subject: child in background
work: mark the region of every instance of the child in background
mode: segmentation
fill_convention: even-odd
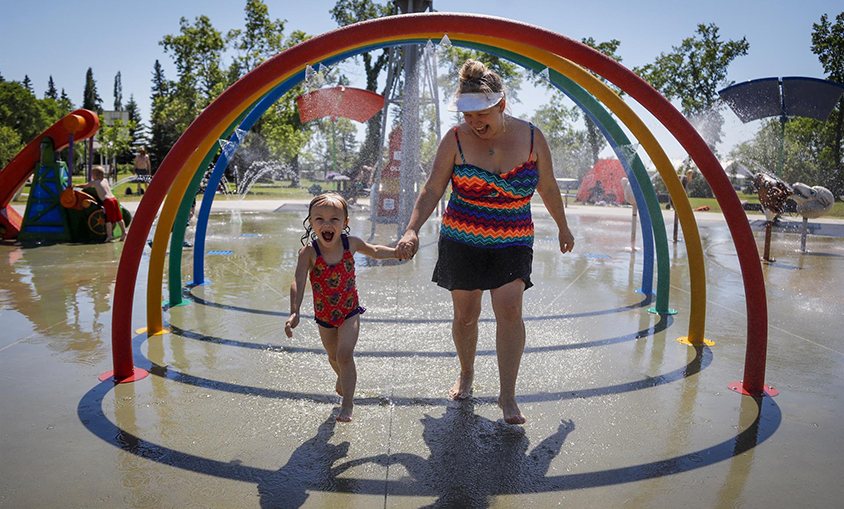
[[[109,184],[105,177],[105,171],[102,166],[94,165],[91,170],[93,179],[89,182],[76,186],[81,188],[90,187],[94,187],[100,200],[102,201],[106,218],[107,242],[113,242],[118,239],[113,238],[113,229],[115,224],[119,224],[121,231],[120,242],[124,241],[126,236],[126,229],[119,204],[112,192]]]
[[[358,252],[375,259],[396,258],[395,248],[369,244],[360,238],[347,236],[349,219],[347,202],[337,193],[327,193],[316,196],[310,203],[308,216],[303,223],[306,231],[301,240],[304,247],[300,250],[294,279],[290,289],[290,316],[286,323],[285,332],[288,337],[292,337],[294,328],[298,326],[306,279],[309,275],[313,292],[314,312],[321,339],[328,354],[330,365],[337,375],[335,390],[342,398],[341,409],[335,420],[342,422],[351,422],[356,381],[356,368],[353,355],[359,332],[360,316],[364,309],[359,303],[355,278],[355,267],[353,255]],[[311,244],[305,245],[305,239],[310,240]]]

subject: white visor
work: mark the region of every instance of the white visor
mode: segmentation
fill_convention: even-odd
[[[448,111],[457,112],[465,112],[482,111],[498,104],[504,97],[504,92],[499,92],[495,93],[464,93],[456,95],[452,102],[447,108]]]

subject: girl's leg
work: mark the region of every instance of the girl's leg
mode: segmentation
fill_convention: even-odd
[[[500,380],[500,388],[499,405],[503,411],[505,421],[511,424],[521,424],[525,422],[525,418],[517,406],[515,392],[516,381],[525,344],[525,330],[522,314],[523,293],[526,285],[522,279],[518,279],[491,291],[492,304],[496,319],[496,347]]]
[[[328,328],[318,325],[320,337],[328,355],[330,365],[338,377],[335,384],[335,391],[341,396],[343,396],[339,375],[340,375],[340,371],[337,362],[338,336],[338,328]]]
[[[336,360],[339,372],[339,380],[343,397],[341,408],[336,420],[342,422],[351,422],[354,402],[354,396],[356,384],[356,367],[354,359],[354,351],[359,335],[360,315],[356,315],[343,322],[338,329],[338,338],[336,354]]]
[[[474,373],[474,366],[478,337],[478,320],[480,315],[482,291],[478,290],[469,291],[461,290],[452,290],[452,296],[454,315],[452,326],[452,335],[461,368],[460,376],[455,384],[449,391],[449,396],[455,399],[465,399],[471,395]]]

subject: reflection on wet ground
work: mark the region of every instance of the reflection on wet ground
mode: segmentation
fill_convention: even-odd
[[[835,506],[844,489],[837,480],[842,452],[839,394],[844,384],[840,309],[844,299],[844,238],[810,236],[810,253],[799,253],[799,234],[775,232],[773,246],[777,264],[765,265],[770,326],[766,382],[782,391],[777,398],[740,397],[726,386],[742,378],[747,322],[740,269],[726,224],[701,218],[700,229],[707,265],[707,337],[718,342],[713,348],[689,348],[674,341],[688,330],[689,283],[684,244],[671,244],[671,304],[680,314],[660,317],[645,312],[651,300],[641,293],[642,252],[629,252],[630,215],[572,207],[568,217],[578,240],[578,252],[560,256],[550,218],[538,211],[533,288],[525,294],[524,310],[528,339],[519,377],[519,404],[529,421],[521,427],[504,423],[496,403],[498,386],[493,317],[488,296],[484,297],[473,398],[458,403],[445,397],[459,367],[450,336],[449,295],[429,281],[436,255],[436,222],[425,225],[420,253],[408,263],[379,264],[358,260],[358,283],[365,312],[356,354],[359,380],[354,423],[335,423],[340,398],[333,393],[334,378],[310,316],[289,340],[282,333],[301,226],[300,211],[212,216],[207,250],[232,252],[206,259],[208,285],[184,289],[189,304],[165,311],[171,335],[133,338],[135,365],[149,370],[152,376],[133,384],[98,383],[97,375],[111,368],[110,302],[121,245],[16,247],[0,245],[0,310],[5,333],[0,338],[2,460],[0,470],[0,507],[100,506],[105,507],[540,507],[573,504],[585,507],[675,507],[682,500],[699,507],[747,507]],[[143,296],[148,256],[143,258],[136,297],[133,329],[144,325]],[[352,218],[352,233],[369,232],[369,223],[363,213]],[[380,225],[375,241],[389,243],[396,227]],[[185,256],[183,274],[190,274],[190,256]]]

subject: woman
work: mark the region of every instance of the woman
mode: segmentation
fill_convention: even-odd
[[[451,182],[452,194],[443,217],[438,248],[439,256],[432,280],[451,291],[454,312],[452,334],[461,367],[460,376],[448,394],[456,400],[471,396],[482,292],[489,289],[496,321],[496,344],[500,383],[499,405],[507,423],[521,424],[526,421],[516,402],[515,385],[525,342],[525,330],[522,315],[523,291],[532,286],[530,278],[532,261],[533,225],[530,213],[530,201],[534,191],[538,191],[547,209],[557,225],[561,253],[572,251],[574,239],[567,225],[563,205],[553,172],[550,150],[542,133],[531,124],[505,114],[506,99],[501,78],[481,63],[470,59],[461,68],[459,89],[448,110],[463,112],[465,122],[455,127],[440,143],[431,174],[418,198],[406,231],[397,246],[398,257],[411,258],[419,248],[418,232]]]
[[[144,194],[144,190],[142,187],[142,183],[148,182],[151,174],[151,165],[149,156],[147,155],[145,147],[139,147],[138,153],[135,157],[134,162],[134,172],[136,176],[137,188],[137,194],[139,195]]]

